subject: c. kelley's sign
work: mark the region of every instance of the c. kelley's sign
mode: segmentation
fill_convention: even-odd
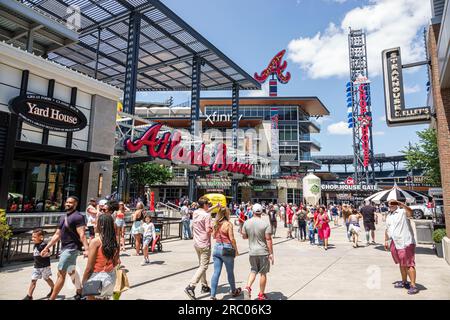
[[[400,48],[396,48],[384,50],[382,53],[383,71],[385,95],[386,115],[386,121],[388,126],[398,126],[403,125],[429,123],[431,120],[431,111],[429,106],[413,108],[405,108],[402,72],[403,66],[402,67]]]
[[[87,120],[84,114],[77,108],[67,103],[60,100],[44,96],[33,94],[29,94],[16,97],[9,102],[10,109],[25,121],[35,126],[44,128],[55,131],[70,132],[79,131],[86,127],[87,123]]]
[[[247,175],[251,175],[253,171],[253,165],[244,163],[234,162],[227,154],[227,148],[225,144],[217,144],[213,157],[205,152],[205,143],[201,144],[200,148],[194,151],[188,150],[180,145],[181,141],[181,134],[176,131],[174,133],[168,132],[159,135],[162,124],[154,124],[138,139],[133,142],[130,138],[124,141],[124,149],[131,153],[134,153],[145,147],[147,148],[147,154],[154,158],[164,159],[169,160],[175,163],[180,163],[200,166],[201,167],[210,167],[211,170],[217,172],[225,171]]]

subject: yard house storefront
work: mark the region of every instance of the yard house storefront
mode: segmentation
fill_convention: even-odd
[[[46,216],[53,216],[44,223],[55,222],[60,212],[64,211],[64,201],[70,194],[80,197],[80,210],[84,209],[89,198],[103,197],[111,193],[112,167],[111,156],[113,156],[116,104],[121,94],[120,90],[4,43],[0,43],[0,134],[1,164],[0,207],[6,209],[9,223],[16,227],[35,226],[36,221],[45,222],[39,217]],[[30,218],[26,222],[23,217]]]

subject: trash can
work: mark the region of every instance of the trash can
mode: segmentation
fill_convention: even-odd
[[[421,244],[434,244],[432,236],[433,232],[433,222],[429,220],[415,220],[416,233],[417,237],[417,242]]]

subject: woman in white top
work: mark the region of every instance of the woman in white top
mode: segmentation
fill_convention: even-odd
[[[359,220],[363,218],[363,216],[355,209],[353,209],[352,213],[349,217],[348,219],[349,223],[349,232],[352,236],[353,247],[355,248],[358,247],[358,243],[359,235],[361,231],[360,227]]]
[[[144,261],[142,265],[150,264],[148,250],[149,252],[149,247],[151,247],[153,242],[156,238],[156,231],[150,215],[146,215],[144,219],[144,223],[142,224],[143,232],[143,243]]]
[[[88,206],[86,210],[87,216],[87,228],[89,232],[89,238],[92,239],[95,237],[95,230],[97,218],[98,211],[97,210],[97,203],[95,198],[91,198]]]
[[[295,239],[300,240],[299,226],[298,223],[298,216],[299,212],[297,210],[293,210],[294,212],[294,214],[292,220],[292,224],[294,231],[294,238],[297,238]]]

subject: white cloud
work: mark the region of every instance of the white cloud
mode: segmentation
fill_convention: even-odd
[[[381,131],[374,131],[372,132],[373,136],[381,136],[385,135],[385,132]]]
[[[261,90],[254,90],[248,91],[247,97],[268,97],[269,95],[269,82],[267,81],[261,86]]]
[[[381,74],[381,54],[382,50],[395,47],[401,47],[403,57],[402,61],[406,63],[420,60],[423,56],[423,36],[421,30],[428,23],[431,16],[431,7],[429,1],[405,0],[372,0],[368,5],[355,8],[346,13],[339,26],[331,22],[324,32],[319,32],[311,37],[302,37],[291,40],[288,46],[288,59],[299,65],[301,69],[305,71],[309,77],[315,79],[335,76],[342,77],[348,76],[348,36],[349,26],[353,29],[361,29],[366,30],[368,59],[368,66],[371,77]]]
[[[346,122],[342,121],[340,121],[340,122],[329,125],[327,128],[328,133],[334,135],[351,135],[353,131],[352,130],[351,128],[348,128],[348,124]]]
[[[417,84],[411,87],[409,86],[405,86],[404,89],[404,93],[407,94],[416,93],[421,91],[421,89],[419,85]]]
[[[329,121],[330,120],[332,119],[329,117],[324,116],[322,117],[321,117],[317,119],[316,120],[317,123],[322,124],[325,122]]]

